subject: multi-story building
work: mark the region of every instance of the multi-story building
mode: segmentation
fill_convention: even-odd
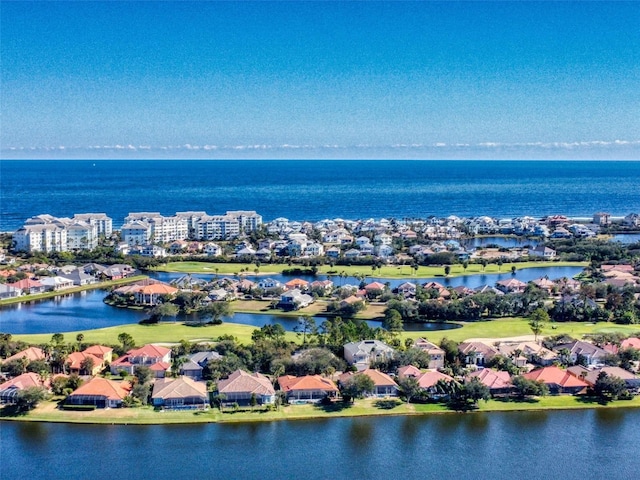
[[[196,239],[208,241],[213,240],[225,240],[239,236],[240,232],[240,224],[237,218],[229,215],[221,215],[209,216],[202,217],[197,223]]]
[[[75,250],[90,250],[98,247],[98,238],[100,234],[111,235],[112,231],[112,220],[104,214],[77,214],[72,218],[60,218],[45,214],[32,217],[26,220],[24,226],[17,231],[13,237],[15,250],[28,252],[39,251],[48,253]]]
[[[135,212],[129,214],[125,219],[128,225],[143,222],[150,226],[149,243],[169,243],[178,240],[183,240],[188,238],[188,219],[180,216],[166,217],[162,216],[159,212]]]
[[[151,235],[151,227],[147,222],[141,221],[133,221],[122,226],[121,231],[121,235],[122,241],[127,243],[129,246],[144,245],[150,243]]]
[[[239,223],[240,228],[243,233],[251,232],[259,229],[262,224],[262,216],[255,211],[245,211],[239,210],[237,211],[227,211],[226,215],[237,219]]]
[[[113,231],[112,219],[104,213],[86,213],[84,214],[74,214],[73,220],[79,221],[83,221],[96,226],[98,235],[100,236],[109,237],[112,235]]]
[[[18,251],[33,252],[38,251],[47,253],[68,251],[67,238],[67,230],[63,224],[55,223],[46,223],[42,224],[26,224],[13,234],[14,249]]]
[[[79,220],[70,220],[66,222],[65,221],[67,233],[67,244],[68,250],[90,250],[95,249],[98,245],[98,229],[97,225],[93,225],[85,221]]]

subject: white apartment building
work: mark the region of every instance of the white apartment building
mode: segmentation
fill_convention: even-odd
[[[112,235],[113,231],[112,219],[104,213],[86,213],[84,214],[74,214],[73,220],[79,221],[83,221],[96,226],[98,235],[101,236],[109,237]]]
[[[47,253],[68,251],[67,238],[67,230],[63,224],[55,223],[49,223],[39,224],[26,224],[13,234],[14,249],[17,251],[32,252],[38,251]]]
[[[207,216],[203,217],[197,222],[196,239],[208,241],[213,240],[225,240],[236,237],[240,234],[240,224],[237,218],[229,215],[217,215],[215,216]]]
[[[149,243],[168,243],[188,238],[189,227],[187,218],[178,216],[168,217],[163,216],[158,212],[132,212],[125,219],[128,225],[143,222],[150,226]]]
[[[68,250],[92,250],[98,247],[98,227],[85,221],[77,221],[71,220],[66,222],[67,240],[67,244]]]
[[[122,241],[127,243],[130,246],[141,246],[150,243],[151,235],[151,227],[147,222],[141,221],[133,221],[122,226],[121,231],[121,235]]]

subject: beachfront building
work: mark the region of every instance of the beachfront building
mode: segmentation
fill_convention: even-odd
[[[179,240],[185,240],[188,236],[189,227],[187,218],[177,216],[169,217],[162,216],[159,212],[132,212],[125,219],[126,224],[139,223],[148,225],[149,231],[149,237],[146,242],[137,243],[137,245],[143,245],[147,243],[170,243]],[[134,245],[126,239],[123,232],[122,238],[130,245]]]
[[[27,219],[24,225],[13,234],[14,251],[34,252],[38,251],[47,253],[80,250],[90,250],[97,247],[99,234],[111,235],[111,219],[104,214],[77,214],[72,218],[60,218],[46,214],[42,214]]]
[[[113,228],[112,219],[104,213],[85,213],[83,214],[75,214],[72,220],[78,221],[82,221],[87,223],[96,227],[98,236],[110,237],[113,232]]]

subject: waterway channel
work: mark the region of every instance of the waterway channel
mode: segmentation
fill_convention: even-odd
[[[114,478],[192,479],[196,478],[219,479],[409,479],[437,478],[510,480],[515,479],[636,479],[640,470],[639,442],[640,409],[453,414],[424,416],[372,417],[273,422],[269,423],[159,426],[44,424],[0,422],[0,456],[4,478],[15,480],[24,479],[94,478],[98,475]]]

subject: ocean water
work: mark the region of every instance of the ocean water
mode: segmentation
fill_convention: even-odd
[[[607,211],[615,216],[623,216],[631,212],[640,212],[640,161],[460,161],[270,160],[242,161],[172,160],[101,161],[20,161],[2,160],[0,164],[1,199],[0,232],[18,229],[27,217],[43,213],[62,216],[86,212],[105,212],[114,219],[114,227],[119,227],[129,211],[157,211],[165,215],[187,210],[203,210],[212,215],[235,209],[257,210],[266,221],[281,217],[298,220],[319,220],[325,218],[396,218],[458,215],[463,216],[487,215],[497,217],[561,215],[589,218],[595,211]]]

